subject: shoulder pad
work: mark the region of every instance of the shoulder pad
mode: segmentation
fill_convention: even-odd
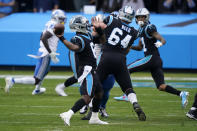
[[[46,30],[51,29],[53,29],[56,24],[58,23],[56,22],[51,20],[47,22],[45,26],[46,28],[45,27]]]
[[[104,19],[103,22],[105,24],[109,26],[112,22],[113,21],[113,17],[114,16],[110,15]]]
[[[74,44],[78,45],[82,48],[78,51],[80,52],[83,51],[83,50],[85,46],[84,40],[79,36],[75,36],[73,37],[72,37],[70,41]]]
[[[155,25],[151,24],[150,24],[148,25],[147,26],[147,32],[154,33],[152,32],[157,32],[157,29]]]
[[[72,37],[70,41],[74,44],[81,43],[81,38],[80,40],[79,36],[76,36]]]
[[[152,38],[152,34],[155,32],[157,32],[157,29],[155,25],[151,24],[150,24],[146,26],[145,29],[146,36],[149,38]]]

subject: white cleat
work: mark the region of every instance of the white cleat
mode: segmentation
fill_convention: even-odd
[[[106,125],[110,123],[102,121],[98,118],[92,118],[89,120],[89,124],[93,124]]]
[[[14,84],[14,79],[11,77],[6,77],[5,80],[6,85],[5,88],[5,92],[8,93],[9,93],[10,87],[11,89]]]
[[[72,115],[69,114],[69,112],[63,112],[65,113],[61,113],[60,116],[61,118],[64,122],[65,126],[68,126],[66,125],[70,126],[70,120]]]
[[[64,86],[65,88],[64,84],[58,84],[55,89],[56,93],[61,96],[67,96],[67,95],[64,91]]]
[[[42,88],[44,87],[40,88],[40,90],[33,90],[32,95],[36,95],[43,94],[46,90],[46,88]]]

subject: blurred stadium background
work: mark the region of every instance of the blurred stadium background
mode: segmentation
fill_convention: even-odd
[[[151,10],[150,21],[157,26],[158,32],[163,35],[167,42],[166,45],[159,48],[161,56],[163,60],[163,65],[167,82],[178,88],[182,88],[190,93],[189,104],[186,109],[181,109],[180,104],[180,100],[173,96],[156,90],[153,82],[149,73],[145,72],[139,73],[135,73],[132,75],[134,87],[141,87],[135,89],[138,94],[140,103],[143,107],[148,117],[147,122],[139,122],[134,114],[130,109],[131,107],[124,102],[115,102],[112,97],[122,95],[122,93],[119,88],[114,88],[111,93],[110,99],[107,110],[111,117],[106,120],[113,124],[106,126],[93,126],[87,125],[87,122],[78,120],[82,117],[78,114],[72,119],[73,127],[64,127],[62,122],[58,117],[59,113],[68,109],[79,96],[78,88],[68,88],[67,91],[69,96],[65,98],[59,97],[55,94],[54,89],[57,84],[64,81],[64,79],[72,74],[68,57],[68,50],[63,44],[59,43],[58,50],[60,62],[57,64],[52,64],[52,71],[44,83],[47,88],[46,94],[39,96],[31,96],[31,92],[34,87],[30,86],[19,85],[14,88],[10,94],[5,94],[3,89],[5,85],[4,77],[11,75],[33,75],[34,66],[37,61],[27,56],[27,54],[36,54],[39,47],[39,38],[45,24],[51,18],[51,11],[41,12],[33,12],[34,5],[32,0],[16,0],[12,13],[4,17],[0,18],[0,38],[1,42],[0,55],[0,131],[13,130],[67,130],[67,128],[73,130],[162,130],[197,130],[197,122],[186,118],[185,115],[192,103],[194,95],[197,91],[197,32],[197,6],[190,8],[187,5],[187,0],[181,0],[181,3],[174,2],[170,8],[166,8],[162,5],[166,0],[144,0],[144,6]],[[88,1],[84,0],[76,0],[80,3],[87,2],[96,8],[95,14],[92,10],[90,14],[84,13],[82,6],[79,13],[74,1],[59,0],[58,8],[62,9],[66,11],[67,21],[65,25],[65,32],[64,36],[69,40],[73,35],[68,26],[69,21],[72,16],[80,14],[86,16],[90,21],[92,16],[96,16],[99,12],[107,16],[110,12],[121,8],[121,5],[113,8],[108,7],[110,2],[118,1],[119,0],[92,0]],[[143,52],[131,51],[126,58],[130,62],[143,57]],[[138,29],[134,19],[131,25]],[[106,1],[109,3],[105,5]],[[154,87],[152,88],[145,88],[147,87]],[[73,86],[78,87],[78,85]]]

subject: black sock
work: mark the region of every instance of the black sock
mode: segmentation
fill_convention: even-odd
[[[84,102],[84,98],[83,100],[82,98],[78,100],[72,108],[71,108],[74,113],[75,113],[81,109],[85,104],[86,106],[85,100]]]
[[[93,98],[92,105],[93,105],[92,110],[94,112],[98,112],[99,111],[100,103],[101,102],[100,99]]]
[[[77,82],[77,79],[73,76],[69,78],[64,82],[65,87],[68,87],[72,85]]]
[[[178,90],[168,85],[167,84],[165,91],[169,93],[174,94],[178,96],[180,96],[181,91]]]
[[[197,92],[194,98],[194,101],[192,107],[196,107],[197,109]]]

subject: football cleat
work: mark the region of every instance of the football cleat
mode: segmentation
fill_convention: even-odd
[[[91,107],[87,115],[81,118],[81,120],[90,120],[90,119],[92,115],[92,109]]]
[[[46,90],[46,88],[42,88],[44,87],[40,88],[40,90],[33,90],[32,95],[36,95],[43,94]]]
[[[81,114],[85,114],[87,112],[88,108],[88,106],[86,105],[82,107],[79,112]]]
[[[70,120],[72,115],[68,112],[65,112],[60,114],[60,118],[64,121],[64,124],[70,126]]]
[[[61,96],[67,96],[67,95],[64,91],[64,86],[65,88],[64,84],[58,84],[55,89],[56,93]]]
[[[89,124],[94,124],[105,125],[110,123],[102,121],[97,117],[98,118],[93,118],[91,117],[90,121],[89,119]]]
[[[188,102],[188,100],[189,92],[183,91],[182,91],[180,95],[181,97],[182,103],[182,107],[185,108],[187,106]]]
[[[14,84],[14,79],[11,77],[6,77],[5,80],[6,85],[5,88],[5,92],[8,93],[9,93],[10,88],[12,88]]]
[[[195,110],[189,110],[189,111],[186,115],[187,117],[192,119],[197,120],[197,109]]]
[[[125,93],[123,96],[118,97],[114,97],[115,100],[122,101],[128,101],[128,98]]]
[[[142,109],[141,108],[138,103],[134,102],[136,103],[133,103],[133,107],[138,116],[138,119],[141,121],[146,121],[146,116]]]
[[[101,108],[99,109],[99,113],[100,113],[102,117],[109,117],[109,116],[106,111],[105,108]]]

